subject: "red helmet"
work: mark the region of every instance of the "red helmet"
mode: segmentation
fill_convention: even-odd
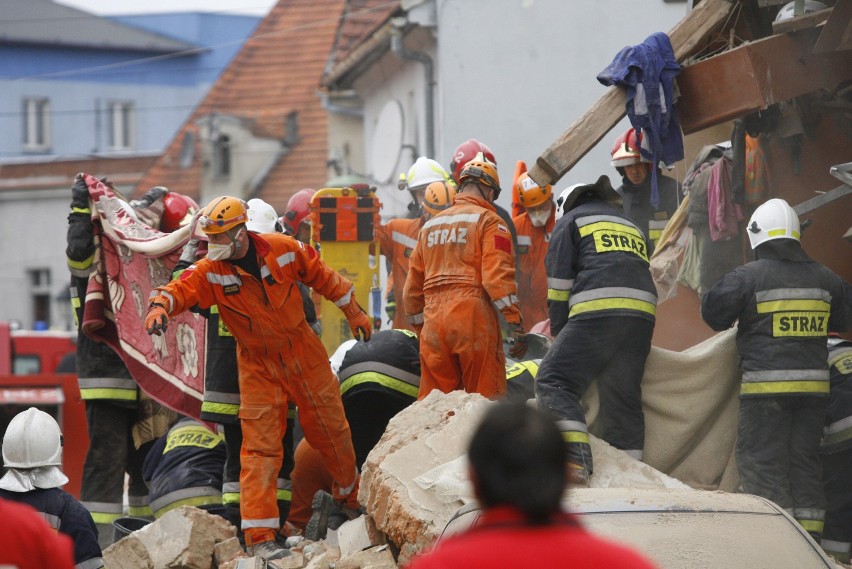
[[[484,144],[475,139],[471,138],[457,147],[454,151],[450,166],[451,171],[455,180],[458,181],[462,170],[465,165],[472,160],[481,152],[487,160],[496,165],[496,160],[491,150]]]
[[[642,157],[640,150],[642,139],[642,135],[641,131],[637,132],[634,128],[630,128],[615,140],[611,153],[612,158],[611,163],[612,167],[620,168],[634,164],[638,162],[650,162]]]
[[[194,214],[200,209],[197,203],[191,198],[185,195],[174,192],[167,192],[163,198],[164,210],[160,224],[161,231],[168,233],[175,231],[190,222]]]
[[[297,233],[300,225],[310,213],[310,202],[316,190],[308,188],[304,188],[295,193],[289,200],[286,207],[286,211],[280,220],[285,229],[286,233],[293,235]]]

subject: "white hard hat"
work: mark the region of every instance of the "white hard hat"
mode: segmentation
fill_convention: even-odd
[[[5,467],[10,468],[32,468],[50,466],[60,466],[62,453],[62,437],[59,426],[52,416],[34,407],[31,407],[15,416],[11,421],[4,436],[2,453]]]
[[[342,343],[332,355],[329,360],[333,372],[337,375],[342,364],[346,354],[357,342],[355,339],[351,339]]]
[[[247,209],[248,220],[245,227],[250,231],[257,233],[275,233],[280,232],[277,227],[279,217],[273,207],[265,201],[258,198],[254,198],[247,201],[248,211]]]
[[[408,189],[413,190],[424,189],[428,184],[438,181],[449,181],[449,175],[438,162],[424,156],[420,156],[410,168],[406,176],[405,181]]]
[[[798,216],[785,200],[777,198],[773,198],[764,203],[755,210],[747,225],[748,235],[752,249],[765,242],[776,239],[793,239],[800,242],[800,222]]]
[[[599,198],[617,208],[621,202],[621,197],[612,187],[609,178],[603,174],[594,184],[584,183],[575,184],[562,191],[556,201],[557,208],[555,218],[558,220],[568,211],[572,208],[577,199],[582,195],[588,192],[595,193]]]

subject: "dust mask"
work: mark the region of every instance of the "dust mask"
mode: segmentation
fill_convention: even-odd
[[[551,207],[543,210],[529,211],[527,212],[530,218],[532,225],[536,227],[541,227],[545,226],[551,214]]]
[[[226,244],[218,244],[208,243],[208,247],[207,258],[213,261],[218,261],[225,260],[233,256],[235,249],[235,245],[233,242]]]

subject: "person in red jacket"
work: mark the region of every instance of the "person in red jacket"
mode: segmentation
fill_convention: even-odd
[[[34,508],[8,500],[0,499],[0,567],[70,569],[75,567],[73,559],[73,543],[70,537],[52,529]]]
[[[196,262],[177,279],[152,291],[144,328],[156,337],[165,332],[169,318],[197,305],[201,310],[217,304],[221,320],[236,339],[240,398],[239,416],[244,436],[240,454],[241,524],[249,554],[266,559],[281,559],[289,552],[275,544],[275,536],[280,524],[275,485],[283,458],[282,440],[286,432],[289,400],[296,402],[305,436],[324,457],[335,482],[334,498],[350,508],[357,505],[358,474],[350,430],[343,409],[338,383],[331,369],[323,345],[306,320],[298,282],[312,287],[344,311],[354,337],[370,340],[371,323],[355,298],[353,284],[324,263],[313,248],[283,234],[258,234],[247,231],[247,204],[236,197],[217,197],[202,211],[198,222],[209,241],[207,257]],[[163,358],[155,337],[148,357]]]
[[[517,234],[518,248],[517,252],[518,262],[518,270],[517,274],[519,303],[524,323],[531,326],[548,319],[547,292],[547,276],[545,266],[545,257],[548,249],[548,245],[555,222],[555,209],[552,197],[552,187],[548,184],[540,187],[526,172],[518,178],[517,185],[519,200],[525,209],[524,213],[513,218]]]
[[[629,548],[598,537],[586,531],[575,516],[562,509],[562,497],[567,481],[565,469],[566,452],[559,429],[546,413],[520,402],[499,402],[489,409],[472,437],[468,452],[470,481],[483,512],[471,529],[438,544],[436,548],[417,557],[408,565],[408,569],[547,568],[570,567],[574,569],[653,569],[653,564]]]
[[[409,263],[409,272],[404,289],[405,313],[421,339],[421,383],[418,397],[422,399],[435,388],[447,393],[459,389],[493,398],[505,395],[505,359],[497,311],[502,312],[514,343],[510,351],[511,357],[521,358],[526,350],[526,338],[518,304],[511,236],[508,228],[494,210],[493,203],[501,192],[496,166],[480,153],[460,172],[460,188],[453,205],[424,224]]]

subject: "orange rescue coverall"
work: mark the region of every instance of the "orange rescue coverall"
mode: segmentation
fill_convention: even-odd
[[[151,300],[164,306],[171,317],[196,305],[203,309],[218,304],[221,319],[236,338],[241,402],[239,413],[243,434],[240,481],[242,526],[248,545],[273,539],[279,524],[276,483],[283,457],[282,441],[287,425],[288,401],[296,402],[305,436],[322,455],[335,482],[334,494],[337,499],[351,498],[357,487],[357,470],[349,426],[344,413],[338,381],[331,369],[324,346],[305,320],[301,296],[295,281],[303,282],[342,308],[354,301],[354,286],[323,262],[314,249],[286,235],[248,233],[257,250],[262,282],[230,262],[201,259],[187,269],[178,279],[154,290]]]
[[[501,311],[508,323],[521,324],[521,316],[518,306],[511,233],[489,202],[477,196],[461,194],[456,196],[453,206],[425,222],[412,256],[403,296],[410,322],[418,329],[421,325],[421,382],[418,398],[422,399],[435,388],[447,392],[460,389],[493,398],[506,394],[505,358],[502,346],[502,336],[495,308]]]
[[[408,320],[403,302],[403,289],[409,269],[409,259],[416,245],[418,236],[424,220],[419,217],[414,219],[402,218],[392,219],[387,223],[376,228],[376,234],[380,243],[380,250],[391,265],[391,280],[393,287],[394,297],[397,307],[393,322],[393,328],[413,330],[412,326]]]
[[[547,252],[549,240],[555,224],[555,206],[545,226],[537,227],[532,224],[528,213],[524,213],[512,219],[516,228],[518,248],[517,254],[518,262],[518,296],[522,317],[527,326],[532,326],[549,318],[547,302],[547,277],[545,265],[545,256]]]

